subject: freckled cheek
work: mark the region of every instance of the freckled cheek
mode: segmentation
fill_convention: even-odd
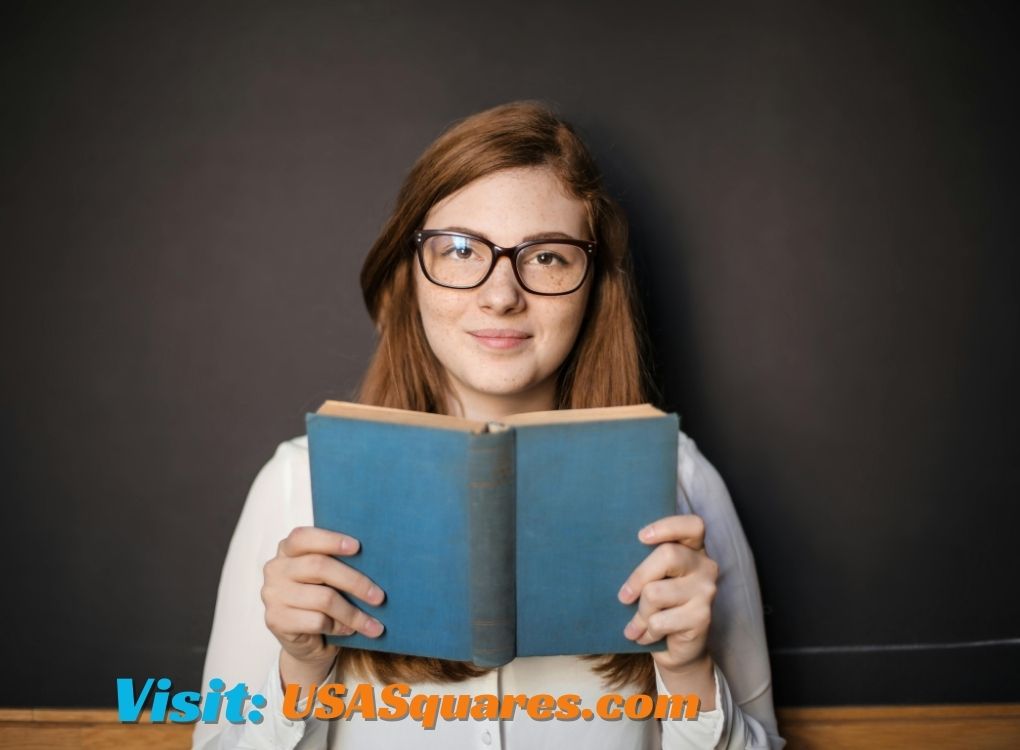
[[[552,323],[539,334],[536,349],[539,357],[540,367],[544,370],[548,369],[555,370],[564,362],[574,345],[580,325],[579,316],[566,316],[560,318],[556,323]]]
[[[555,361],[550,363],[557,368],[565,361],[571,350],[573,342],[573,338],[562,333],[557,339],[554,349],[551,353]]]
[[[420,309],[423,320],[428,328],[432,328],[436,334],[452,334],[456,328],[462,313],[462,306],[453,300],[445,300],[432,298],[423,300]]]

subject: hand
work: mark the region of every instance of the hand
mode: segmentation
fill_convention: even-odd
[[[704,547],[704,522],[695,514],[665,517],[650,524],[639,532],[640,541],[657,546],[633,572],[620,590],[619,600],[627,605],[639,599],[638,610],[623,632],[625,636],[641,644],[650,644],[665,637],[667,650],[651,654],[664,678],[668,672],[677,675],[712,667],[707,650],[707,638],[711,621],[711,607],[715,594],[719,566],[706,555]]]
[[[374,639],[383,633],[382,624],[354,606],[337,592],[342,591],[370,604],[379,605],[384,599],[384,592],[363,574],[337,560],[333,556],[348,556],[356,553],[360,546],[358,540],[344,534],[311,527],[298,527],[279,543],[277,555],[264,565],[264,582],[260,593],[265,606],[265,623],[282,646],[280,667],[283,682],[307,683],[320,679],[336,658],[338,647],[326,644],[323,634],[350,635],[356,631]]]

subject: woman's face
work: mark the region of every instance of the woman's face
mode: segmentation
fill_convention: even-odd
[[[450,289],[431,283],[415,263],[416,291],[425,333],[430,346],[447,373],[455,395],[461,402],[466,417],[492,418],[519,411],[555,408],[556,373],[570,352],[582,322],[591,283],[591,272],[579,290],[562,296],[543,296],[526,292],[516,280],[509,258],[501,258],[486,281],[474,289]],[[530,167],[505,170],[482,177],[437,203],[427,215],[423,228],[458,231],[482,237],[501,247],[512,247],[531,238],[553,236],[589,240],[585,204],[567,194],[558,178],[546,167]]]

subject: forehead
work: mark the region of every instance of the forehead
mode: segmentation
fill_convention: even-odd
[[[587,212],[584,202],[570,195],[557,175],[549,167],[525,167],[498,171],[480,178],[448,196],[433,206],[426,218],[425,229],[438,229],[457,226],[469,228],[497,242],[516,243],[519,236],[552,231],[558,231],[575,236],[585,236],[587,224]]]

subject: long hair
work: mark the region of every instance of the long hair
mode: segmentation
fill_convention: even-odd
[[[585,203],[591,237],[597,242],[592,287],[585,318],[574,346],[557,375],[557,408],[582,408],[627,405],[646,402],[652,394],[643,328],[635,293],[625,215],[605,190],[593,158],[572,127],[539,102],[514,102],[483,111],[454,124],[426,149],[407,175],[392,213],[365,260],[360,277],[364,300],[379,333],[378,346],[361,384],[358,401],[368,404],[439,413],[448,411],[446,374],[427,343],[415,295],[412,232],[421,228],[430,209],[441,200],[479,178],[504,169],[527,167],[551,168],[569,194]],[[486,673],[472,664],[342,648],[338,668],[372,675],[382,682],[406,681],[453,682]],[[652,692],[655,674],[648,653],[594,657],[594,668],[609,685],[635,684]]]

